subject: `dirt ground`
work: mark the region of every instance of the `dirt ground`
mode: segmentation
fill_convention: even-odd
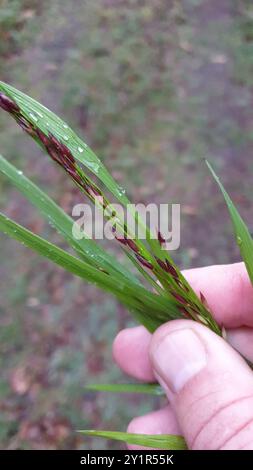
[[[23,0],[11,2],[3,0],[0,4],[0,77],[26,92],[60,115],[81,134],[101,158],[134,202],[180,203],[182,208],[181,248],[174,255],[175,260],[184,268],[216,263],[236,262],[239,257],[224,202],[205,165],[204,157],[212,162],[237,206],[252,230],[253,197],[252,193],[253,53],[253,4],[246,0],[172,0],[168,2],[161,0],[95,0],[91,2],[64,0],[49,1]],[[80,437],[75,429],[100,428],[124,431],[131,417],[148,411],[158,404],[157,400],[133,396],[115,396],[85,392],[85,385],[92,382],[117,382],[126,380],[112,362],[111,349],[113,338],[119,329],[133,323],[127,312],[110,297],[72,277],[1,235],[0,302],[0,448],[65,449],[119,448],[119,444]],[[73,205],[80,197],[71,183],[13,123],[5,114],[0,113],[0,152],[33,179],[70,213]],[[0,176],[0,198],[1,210],[34,231],[63,246],[62,241],[27,202]]]

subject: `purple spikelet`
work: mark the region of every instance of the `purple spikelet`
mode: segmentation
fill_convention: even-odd
[[[76,171],[71,168],[67,167],[65,167],[66,172],[80,185],[81,185],[82,187],[83,183],[80,177]]]
[[[33,125],[24,117],[20,115],[19,115],[15,117],[15,118],[17,122],[22,129],[23,130],[33,137],[35,137],[36,133],[36,132]]]
[[[182,283],[178,278],[177,283],[185,292],[189,292],[190,290],[186,284],[184,283]]]
[[[12,99],[10,98],[6,95],[0,92],[0,107],[4,110],[12,114],[15,113],[19,113],[20,111],[20,109],[16,102]]]
[[[58,150],[60,150],[60,143],[56,137],[50,132],[49,131],[48,137],[52,146],[53,146]]]
[[[95,187],[90,185],[87,190],[91,197],[101,197],[102,195],[101,191],[96,188]]]
[[[178,274],[176,270],[172,264],[166,259],[166,264],[167,270],[173,277],[177,279],[178,278]]]
[[[167,272],[167,267],[165,263],[166,262],[164,262],[158,258],[156,258],[156,260],[158,264],[163,270]]]
[[[82,185],[82,180],[76,170],[75,165],[75,160],[69,149],[62,143],[57,140],[50,132],[48,136],[39,129],[37,129],[35,133],[45,147],[50,157],[66,170],[69,175],[79,184]]]
[[[62,161],[61,157],[55,148],[49,145],[49,146],[46,147],[48,153],[53,160],[56,161],[59,165],[64,167],[65,168],[63,164],[62,165]]]
[[[157,232],[158,238],[158,242],[159,240],[160,245],[163,245],[166,241],[159,230]]]
[[[143,257],[141,255],[137,254],[135,255],[137,260],[145,267],[151,270],[153,270],[153,268],[154,268],[152,264]]]
[[[176,269],[171,265],[167,259],[164,261],[163,261],[158,258],[156,258],[156,260],[159,265],[165,272],[170,273],[173,277],[178,278],[178,275]]]
[[[53,134],[49,133],[49,134],[48,138],[51,146],[55,148],[60,154],[65,156],[65,159],[69,160],[71,163],[75,163],[75,160],[71,152],[66,145],[58,140]]]
[[[48,147],[50,145],[50,141],[48,137],[39,129],[37,129],[36,132],[37,135],[40,140],[45,147]]]
[[[136,253],[138,254],[139,252],[139,250],[136,244],[131,238],[127,238],[127,243],[130,248]]]
[[[171,295],[179,302],[182,304],[186,305],[188,304],[187,300],[186,300],[179,294],[177,292],[171,291]]]
[[[115,239],[119,242],[124,245],[128,245],[127,240],[125,237],[121,236],[119,236],[115,235]]]
[[[13,114],[13,116],[22,129],[33,137],[40,140],[50,157],[65,170],[78,185],[93,199],[96,197],[103,197],[102,192],[97,187],[90,184],[86,178],[79,172],[73,155],[68,147],[50,132],[47,135],[34,124],[30,122],[28,118],[22,115],[20,108],[15,101],[3,93],[0,92],[0,107],[11,114]],[[108,204],[107,202],[103,202],[103,206],[105,209]]]
[[[192,319],[191,315],[189,313],[185,307],[178,307],[180,312],[187,318],[190,319]]]
[[[71,153],[71,152],[65,144],[61,142],[51,133],[49,133],[48,137],[50,141],[51,145],[53,145],[56,149],[67,157],[74,163],[75,161],[73,156]]]

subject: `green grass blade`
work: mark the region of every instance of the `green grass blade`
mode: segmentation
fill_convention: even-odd
[[[94,283],[101,282],[101,286],[105,281],[105,285],[112,285],[113,289],[113,277],[107,275],[72,255],[60,248],[28,230],[7,217],[4,214],[0,213],[0,230],[4,233],[19,241],[23,244],[62,267],[67,271],[71,272],[76,275],[89,281]],[[117,288],[124,290],[124,283],[120,286],[120,281],[116,287]]]
[[[66,146],[74,158],[80,162],[94,174],[116,198],[122,205],[126,206],[131,203],[126,196],[124,191],[116,182],[109,173],[103,164],[92,150],[76,134],[64,121],[48,109],[27,95],[21,92],[10,85],[0,81],[0,91],[14,101],[19,108],[19,112],[25,120],[38,130],[48,137],[50,133],[60,142]],[[141,251],[149,258],[150,256],[144,243],[140,240],[135,240]],[[143,227],[143,223],[137,211],[133,209],[132,214],[133,218],[140,221]],[[161,250],[157,240],[153,240],[151,244],[155,247],[158,252]],[[147,234],[147,241],[151,240],[148,227],[144,227]],[[36,137],[33,132],[33,137],[41,147],[41,140]],[[83,174],[81,167],[79,169]]]
[[[239,247],[242,258],[245,263],[250,279],[253,285],[253,240],[247,227],[247,226],[241,217],[230,197],[223,186],[219,178],[216,174],[209,162],[206,162],[209,169],[216,182],[220,188],[226,202],[232,222],[237,243]]]
[[[93,151],[89,148],[87,144],[80,139],[76,134],[65,122],[52,112],[35,100],[10,85],[0,81],[0,92],[6,93],[10,97],[16,102],[22,111],[23,115],[30,121],[32,120],[37,127],[47,134],[50,132],[54,135],[70,149],[74,157],[78,160],[102,181],[111,193],[123,204],[127,204],[128,200],[120,186],[116,183],[103,164]]]
[[[47,138],[51,135],[55,138],[69,150],[75,161],[75,170],[86,182],[85,185],[94,186],[100,191],[95,182],[91,180],[89,174],[84,172],[82,166],[76,164],[78,161],[95,175],[105,186],[110,193],[114,195],[121,204],[126,207],[130,202],[126,196],[124,190],[119,186],[93,151],[76,134],[65,122],[48,109],[27,95],[21,92],[10,85],[0,81],[0,92],[15,102],[19,110],[17,114],[9,112],[16,120],[21,118],[34,130],[28,134],[45,150],[45,146],[42,142],[37,133],[38,130],[44,134]],[[150,256],[145,243],[140,240],[135,241],[141,251],[148,257]],[[124,221],[121,220],[121,215],[117,214],[119,232],[124,231]],[[79,189],[87,195],[87,191],[79,184]],[[138,212],[133,211],[133,218],[139,218]],[[108,203],[110,202],[103,193],[103,196]],[[61,164],[62,168],[66,171],[66,166]],[[102,208],[98,202],[98,206]]]
[[[5,98],[4,108],[27,130],[28,134],[32,136],[51,156],[71,177],[82,191],[95,203],[94,198],[91,193],[94,189],[93,182],[87,174],[77,164],[77,160],[97,176],[106,187],[125,207],[129,202],[123,191],[113,179],[100,161],[87,145],[59,118],[46,108],[31,98],[7,84],[0,82],[0,90]],[[137,248],[137,252],[151,265],[154,276],[160,281],[166,293],[167,308],[171,310],[172,317],[183,311],[185,315],[197,320],[202,321],[220,335],[220,330],[211,314],[200,301],[171,259],[169,254],[161,249],[159,242],[151,239],[148,227],[145,227],[149,248],[139,238],[134,241],[136,249],[130,248],[135,252]],[[163,313],[160,318],[156,311],[150,319],[154,327],[154,314],[156,324],[163,319],[165,322],[169,319]],[[120,215],[116,214],[119,221],[116,225],[124,234],[129,235]],[[168,270],[164,264],[167,260],[171,269],[176,269],[176,279]],[[148,281],[154,284],[150,276],[140,269],[140,271]],[[133,208],[132,216],[139,219],[138,214]],[[104,195],[97,186],[95,190],[99,189],[98,195]],[[175,306],[175,294],[177,298],[177,310]],[[184,309],[184,305],[189,305],[188,311]],[[163,295],[160,291],[159,303]],[[193,312],[197,310],[197,315]],[[170,308],[174,305],[174,309]]]
[[[88,263],[94,266],[94,264],[110,272],[112,271],[116,274],[120,274],[127,278],[132,282],[140,283],[136,277],[121,264],[116,259],[103,249],[93,240],[86,237],[80,240],[75,239],[72,234],[73,219],[69,216],[45,193],[19,170],[11,164],[0,154],[0,170],[19,190],[35,207],[39,209],[42,214],[48,221],[65,239],[74,250]]]
[[[85,387],[86,390],[91,391],[105,392],[116,393],[132,393],[145,394],[159,396],[164,396],[165,394],[162,388],[157,384],[130,384],[126,383],[124,384],[91,384]]]
[[[100,437],[113,440],[122,441],[129,444],[133,444],[151,448],[156,448],[166,450],[186,450],[187,448],[185,441],[183,437],[178,435],[156,435],[136,434],[120,432],[107,431],[85,430],[81,430],[77,431],[84,435],[92,437]]]
[[[147,280],[149,284],[153,287],[154,291],[156,291],[160,294],[162,295],[166,295],[166,291],[157,283],[156,279],[151,276],[137,261],[133,255],[126,250],[124,250],[125,252],[125,254],[130,260],[143,277]]]
[[[163,323],[171,319],[178,318],[182,318],[176,304],[160,296],[156,295],[142,287],[131,283],[121,278],[108,275],[96,268],[73,256],[67,252],[31,232],[0,213],[0,231],[8,235],[17,240],[34,251],[47,258],[71,273],[84,279],[94,284],[117,297],[128,308],[135,318],[147,328],[151,332]]]

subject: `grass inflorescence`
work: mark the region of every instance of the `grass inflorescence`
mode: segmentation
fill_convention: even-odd
[[[0,213],[0,230],[75,275],[95,285],[113,295],[126,306],[136,319],[152,332],[160,325],[169,320],[179,318],[188,318],[204,324],[217,334],[224,336],[223,331],[214,319],[207,300],[202,292],[195,293],[169,254],[164,248],[165,240],[159,229],[155,238],[144,224],[146,237],[145,241],[133,236],[129,228],[111,202],[113,196],[125,207],[130,203],[124,191],[115,181],[95,154],[69,127],[66,123],[46,108],[9,85],[0,81],[0,107],[11,115],[23,130],[45,150],[53,162],[60,166],[89,200],[100,208],[106,219],[111,222],[111,230],[114,239],[139,272],[138,276],[115,257],[86,235],[83,240],[75,240],[72,231],[73,219],[67,214],[46,194],[9,162],[0,155],[0,171],[10,180],[56,229],[76,252],[75,256],[33,233]],[[253,283],[253,241],[248,229],[214,171],[208,162],[208,167],[219,186],[225,199],[233,224],[236,239],[250,278]],[[185,442],[181,436],[148,436],[102,431],[80,431],[84,434],[121,440],[126,442],[163,448],[185,449]],[[159,386],[146,384],[142,385],[129,384],[121,385],[106,384],[89,386],[96,391],[148,393],[161,396],[162,392]],[[134,220],[143,225],[138,213],[133,210],[132,215]],[[108,194],[102,188],[105,187]]]
[[[85,195],[95,204],[99,205],[107,218],[112,221],[112,232],[116,241],[120,244],[125,251],[129,252],[137,263],[140,272],[144,274],[145,279],[150,279],[153,288],[157,280],[163,288],[156,287],[158,297],[165,297],[168,303],[168,320],[170,316],[169,310],[177,311],[177,315],[173,314],[172,318],[181,317],[191,318],[209,325],[215,332],[220,333],[219,327],[213,319],[209,310],[192,290],[167,252],[162,249],[165,241],[162,235],[158,230],[157,240],[151,237],[147,227],[145,227],[147,235],[147,243],[133,237],[126,224],[120,220],[120,215],[113,210],[109,211],[110,202],[108,198],[91,177],[84,171],[76,157],[76,153],[72,148],[75,138],[74,134],[65,123],[61,122],[61,128],[64,132],[61,136],[53,132],[54,126],[49,125],[55,123],[55,116],[47,110],[47,131],[44,124],[45,108],[32,100],[24,107],[23,103],[26,103],[24,95],[11,87],[2,83],[0,87],[0,106],[14,118],[24,131],[28,133],[68,175]],[[110,184],[101,171],[102,165],[96,156],[96,175],[106,186],[109,191],[120,199],[123,194],[119,194],[117,183]],[[76,140],[76,145],[79,155],[87,152],[87,145]],[[91,169],[89,154],[87,169]],[[122,202],[126,205],[128,199],[124,198]],[[83,164],[87,163],[84,156]],[[148,275],[142,272],[148,271]],[[156,317],[156,311],[152,315]],[[132,216],[138,217],[137,213]]]

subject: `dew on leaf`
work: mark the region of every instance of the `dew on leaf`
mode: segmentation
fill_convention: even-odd
[[[123,196],[126,192],[126,191],[123,187],[119,186],[118,188],[119,194],[119,196]]]
[[[41,113],[42,112],[37,111],[35,111],[38,116],[42,118],[45,116]]]
[[[23,171],[19,170],[16,172],[20,175],[23,175]]]
[[[36,123],[38,120],[38,119],[33,113],[29,113],[29,115]]]
[[[69,137],[66,135],[64,135],[63,138],[66,142],[67,141],[69,140]]]
[[[78,149],[79,152],[82,153],[83,153],[84,149],[83,148],[79,146]]]
[[[241,246],[242,244],[242,240],[240,236],[237,236],[236,239],[238,245]]]

